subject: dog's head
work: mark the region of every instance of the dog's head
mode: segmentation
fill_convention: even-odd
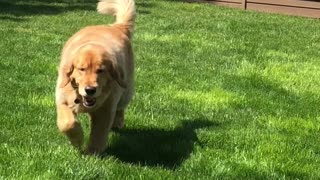
[[[63,73],[65,78],[67,82],[60,84],[64,86],[69,83],[76,89],[77,89],[82,99],[77,102],[82,102],[84,107],[89,108],[93,108],[98,104],[102,104],[108,94],[107,94],[106,90],[113,82],[117,82],[121,87],[125,88],[126,84],[123,79],[123,73],[122,69],[118,66],[116,58],[114,55],[110,55],[102,46],[94,45],[89,45],[78,50],[73,57],[71,62],[63,68],[64,72]]]

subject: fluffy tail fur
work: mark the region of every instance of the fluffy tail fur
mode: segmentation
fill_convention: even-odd
[[[133,32],[134,28],[135,14],[135,7],[134,0],[100,0],[100,1],[97,6],[97,11],[102,14],[107,14],[114,15],[116,18],[115,24],[117,24],[124,25],[130,33],[129,35],[130,37]]]

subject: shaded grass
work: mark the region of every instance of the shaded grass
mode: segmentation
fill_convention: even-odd
[[[319,141],[320,129],[319,107],[320,71],[320,51],[319,20],[242,11],[201,4],[190,4],[177,1],[137,1],[138,14],[137,18],[136,33],[133,40],[136,60],[136,94],[127,112],[127,128],[110,134],[110,146],[104,158],[84,157],[80,155],[68,145],[66,139],[58,133],[55,122],[54,89],[61,47],[68,37],[81,28],[88,25],[110,23],[112,18],[99,15],[95,12],[95,2],[85,1],[71,2],[49,1],[0,1],[0,56],[1,96],[0,121],[2,129],[0,133],[0,177],[6,179],[193,179],[210,179],[214,178],[233,179],[319,179],[320,145]],[[89,124],[85,116],[81,116],[80,119],[88,134]]]
[[[172,130],[168,130],[152,128],[146,129],[126,129],[118,131],[112,138],[111,142],[112,146],[106,151],[106,156],[111,155],[117,157],[122,161],[129,163],[139,164],[147,166],[161,166],[165,168],[172,169],[179,167],[184,160],[188,158],[193,149],[193,145],[200,143],[195,132],[196,129],[203,128],[207,128],[218,125],[206,120],[196,119],[198,120],[186,120],[179,126]]]

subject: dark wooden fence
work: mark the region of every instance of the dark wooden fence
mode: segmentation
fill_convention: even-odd
[[[207,2],[219,5],[240,8],[247,10],[255,10],[267,12],[281,13],[285,14],[303,16],[307,17],[320,18],[320,0],[194,0],[196,1]]]

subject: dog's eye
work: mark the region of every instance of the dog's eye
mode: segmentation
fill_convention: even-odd
[[[85,71],[85,68],[78,68],[79,71]]]
[[[99,69],[98,68],[97,73],[101,73],[104,72],[104,69]]]

